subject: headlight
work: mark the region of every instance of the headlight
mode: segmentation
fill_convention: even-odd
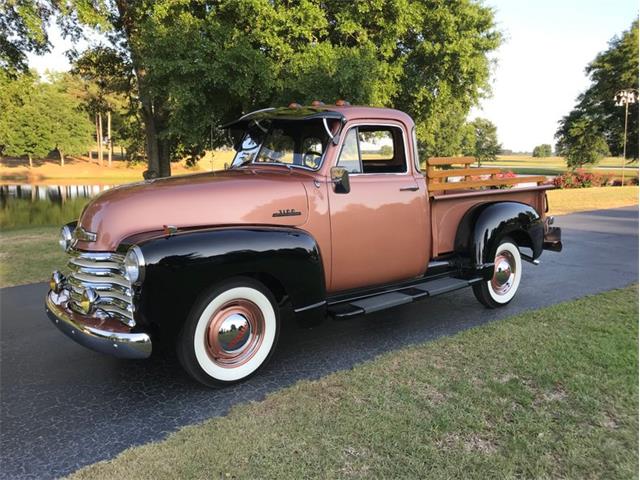
[[[142,282],[144,275],[144,258],[140,249],[138,246],[133,246],[127,252],[124,263],[125,269],[125,275],[132,284],[138,284]]]
[[[65,225],[60,229],[59,243],[62,249],[66,252],[70,247],[73,240],[73,232],[69,226]]]

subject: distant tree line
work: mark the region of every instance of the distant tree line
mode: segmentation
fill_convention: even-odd
[[[117,0],[102,2],[41,0],[37,2],[3,2],[0,6],[0,66],[5,73],[5,81],[20,82],[26,73],[26,52],[42,53],[48,50],[47,24],[54,15],[64,35],[77,40],[87,31],[100,33],[102,40],[83,52],[72,52],[74,80],[83,86],[86,96],[78,100],[90,121],[109,111],[117,118],[119,133],[131,152],[145,152],[149,177],[170,175],[170,160],[187,157],[196,160],[206,148],[221,146],[228,141],[217,126],[254,109],[320,99],[330,103],[341,97],[355,104],[396,107],[410,113],[416,121],[420,148],[423,155],[454,155],[468,148],[471,128],[461,128],[471,107],[489,93],[490,55],[502,43],[492,9],[479,0],[381,0],[374,2],[331,0],[286,1],[282,0],[203,0],[198,2]]]
[[[138,126],[130,127],[131,117],[125,99],[110,95],[105,95],[98,84],[87,80],[74,73],[50,74],[43,80],[31,72],[10,78],[5,71],[0,71],[0,155],[21,157],[26,156],[31,167],[34,158],[43,158],[56,151],[62,166],[67,155],[86,155],[96,143],[98,152],[98,162],[102,165],[104,156],[111,162],[114,142],[127,146],[127,154],[132,157],[140,156],[140,138],[134,134],[140,131]]]
[[[638,20],[635,20],[629,30],[611,40],[608,49],[600,53],[585,69],[591,80],[591,84],[587,90],[578,97],[576,105],[572,111],[560,121],[556,136],[557,143],[556,149],[559,154],[566,157],[568,166],[575,168],[587,164],[594,164],[607,155],[621,156],[623,152],[623,143],[625,116],[625,108],[616,106],[614,98],[617,92],[623,89],[634,89],[637,93],[639,76],[638,61]],[[637,159],[639,155],[638,103],[630,105],[628,117],[628,127],[626,157],[630,159]]]
[[[552,146],[549,144],[542,144],[535,147],[534,147],[532,155],[533,157],[537,157],[544,158],[552,156],[553,152],[552,151]]]

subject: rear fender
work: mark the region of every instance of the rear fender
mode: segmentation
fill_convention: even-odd
[[[493,273],[493,260],[499,241],[506,236],[511,237],[519,247],[531,248],[533,260],[541,255],[543,248],[544,227],[542,218],[534,208],[526,204],[515,202],[496,202],[483,204],[472,208],[464,215],[458,228],[455,241],[455,250],[458,254],[469,262],[472,269],[482,271],[485,277]]]

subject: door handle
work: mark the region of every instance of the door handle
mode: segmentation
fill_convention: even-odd
[[[419,187],[417,186],[413,186],[409,187],[402,187],[401,186],[400,191],[418,191],[419,189]]]

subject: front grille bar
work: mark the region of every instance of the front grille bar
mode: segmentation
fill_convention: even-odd
[[[124,324],[132,327],[136,325],[134,317],[133,289],[131,284],[124,274],[124,255],[108,252],[82,252],[75,250],[71,250],[67,266],[69,270],[67,278],[70,289],[70,297],[69,306],[72,310],[82,313],[79,303],[82,299],[82,291],[86,288],[91,288],[95,290],[99,297],[95,305],[96,309],[101,311],[119,320]]]

